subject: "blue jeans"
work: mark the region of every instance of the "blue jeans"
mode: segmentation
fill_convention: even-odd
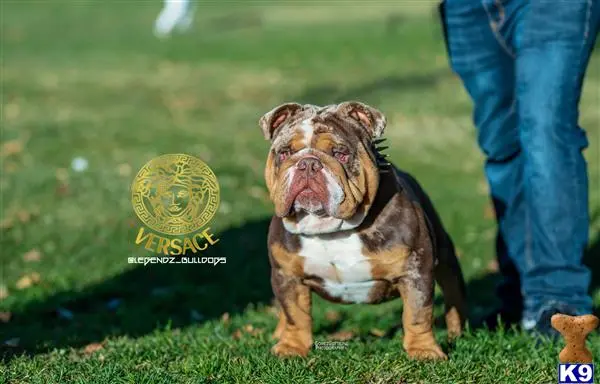
[[[535,318],[543,308],[559,303],[571,306],[578,313],[591,313],[592,301],[589,294],[590,272],[581,262],[589,237],[588,182],[586,163],[582,153],[588,144],[585,132],[578,126],[578,108],[584,76],[600,25],[600,0],[447,0],[441,6],[451,67],[461,79],[474,104],[474,122],[477,128],[479,144],[486,157],[485,172],[489,185],[498,223],[496,250],[504,282],[498,290],[506,311],[523,312],[523,318]]]

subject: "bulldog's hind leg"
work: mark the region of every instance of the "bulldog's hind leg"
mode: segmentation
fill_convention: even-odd
[[[271,337],[272,337],[273,340],[279,340],[281,337],[281,335],[286,326],[287,320],[286,322],[286,317],[285,313],[279,304],[278,315],[278,323]]]
[[[402,314],[404,337],[403,346],[410,358],[420,359],[447,359],[446,355],[436,341],[433,332],[433,299],[434,291],[433,276],[429,275],[411,275],[405,277],[399,282],[398,286],[403,302],[403,314]]]
[[[438,263],[434,269],[434,276],[442,291],[445,305],[445,317],[448,333],[448,337],[451,339],[461,335],[463,329],[467,318],[466,289],[462,272],[452,242],[447,235],[446,242],[439,249]]]

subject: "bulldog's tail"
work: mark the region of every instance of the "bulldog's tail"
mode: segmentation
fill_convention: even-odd
[[[438,262],[434,270],[435,279],[442,291],[445,305],[445,318],[448,331],[448,337],[451,339],[461,335],[463,329],[467,318],[466,287],[464,279],[456,254],[454,246],[450,237],[446,234],[446,239],[438,249]]]

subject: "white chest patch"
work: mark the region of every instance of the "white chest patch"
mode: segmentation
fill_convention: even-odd
[[[357,234],[333,233],[324,235],[312,236],[300,236],[301,242],[301,249],[299,254],[305,258],[304,265],[304,274],[316,276],[323,279],[323,289],[332,296],[341,298],[345,301],[359,303],[368,301],[371,289],[374,285],[371,272],[371,264],[362,253],[362,244]]]

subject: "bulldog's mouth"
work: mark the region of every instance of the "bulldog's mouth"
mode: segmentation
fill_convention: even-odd
[[[323,217],[329,216],[334,217],[340,204],[344,199],[344,193],[339,181],[328,168],[324,166],[319,159],[313,156],[308,156],[299,160],[296,165],[289,168],[285,173],[285,177],[282,184],[281,195],[279,202],[277,211],[279,217],[308,214],[312,216]]]
[[[288,216],[295,212],[305,212],[316,215],[322,216],[330,214],[328,211],[329,203],[329,194],[326,186],[317,180],[309,179],[298,177],[293,180],[288,190],[286,201]]]
[[[309,188],[304,188],[296,197],[293,204],[294,211],[303,211],[320,216],[324,216],[328,213],[325,207],[328,201],[324,201],[325,197],[322,196],[317,192]]]

